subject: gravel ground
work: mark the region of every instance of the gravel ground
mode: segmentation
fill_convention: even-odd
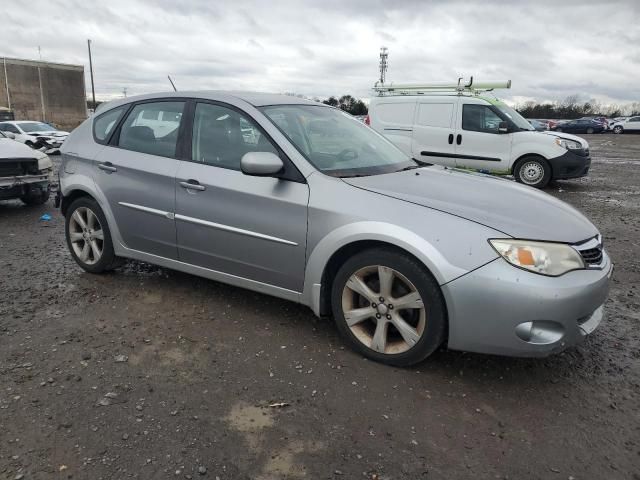
[[[376,479],[640,479],[640,287],[640,136],[589,135],[594,161],[589,178],[556,183],[548,192],[582,209],[601,230],[616,267],[605,322],[583,345],[547,359],[515,359],[442,350],[414,369],[394,369],[365,360],[344,347],[331,321],[317,320],[306,307],[180,273],[134,262],[107,276],[82,273],[65,250],[62,218],[51,203],[30,209],[15,202],[0,202],[0,479],[124,479],[128,478],[311,479],[355,478]],[[49,223],[38,219],[45,211],[54,215]]]

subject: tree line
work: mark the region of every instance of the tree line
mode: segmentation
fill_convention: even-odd
[[[540,103],[533,101],[529,101],[514,107],[520,114],[526,118],[555,119],[574,119],[586,116],[597,116],[612,117],[640,115],[640,102],[633,102],[625,105],[613,104],[601,104],[595,100],[585,101],[580,101],[579,95],[572,95],[561,101]]]

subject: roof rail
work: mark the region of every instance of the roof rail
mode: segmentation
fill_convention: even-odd
[[[511,86],[511,80],[499,82],[475,82],[471,76],[467,83],[462,83],[463,78],[459,78],[457,83],[410,84],[388,84],[376,83],[372,89],[381,96],[386,95],[417,95],[445,93],[449,92],[461,95],[466,93],[476,95],[496,89],[509,89]]]

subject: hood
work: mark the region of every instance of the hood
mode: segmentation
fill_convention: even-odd
[[[42,152],[35,150],[24,144],[8,138],[0,138],[0,159],[28,158],[41,159],[48,156]]]
[[[41,132],[34,132],[28,133],[28,135],[40,137],[65,137],[69,135],[69,133],[68,132],[58,131],[45,131]]]
[[[557,137],[561,138],[575,141],[581,144],[584,149],[590,148],[588,142],[582,138],[578,136],[569,134],[563,132],[549,131],[543,131],[538,133]]]
[[[541,191],[501,178],[437,166],[436,165],[408,171],[355,178],[343,178],[345,182],[353,186],[458,216],[492,228],[514,238],[575,243],[594,237],[599,232],[588,219],[571,206]]]

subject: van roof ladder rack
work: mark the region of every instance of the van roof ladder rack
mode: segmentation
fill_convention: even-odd
[[[376,83],[372,89],[380,96],[389,95],[420,95],[431,94],[454,93],[460,95],[467,94],[478,95],[484,92],[489,92],[495,89],[509,89],[511,86],[511,80],[499,82],[475,82],[472,76],[467,83],[463,83],[463,78],[459,78],[457,84],[451,83],[415,84],[390,84]]]

